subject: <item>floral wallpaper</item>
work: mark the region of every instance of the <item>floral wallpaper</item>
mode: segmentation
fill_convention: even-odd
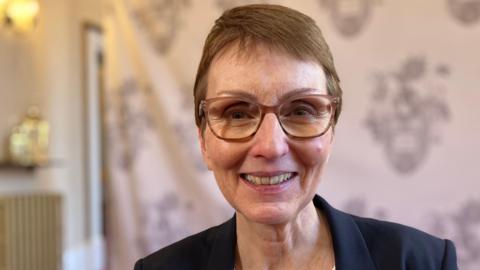
[[[234,0],[111,0],[105,26],[107,64],[105,96],[107,138],[110,184],[107,189],[108,209],[107,229],[110,233],[109,244],[112,269],[129,269],[137,258],[193,233],[220,223],[230,217],[233,212],[221,196],[210,173],[203,164],[194,123],[193,101],[191,88],[205,38],[214,21],[224,10],[241,4],[258,3],[277,3],[297,9],[316,19],[332,50],[344,92],[344,106],[336,131],[333,154],[318,193],[338,208],[354,214],[399,222],[455,241],[461,270],[476,270],[480,264],[480,176],[478,169],[480,122],[478,79],[480,68],[478,49],[480,42],[480,0],[405,1],[371,0],[240,1]]]

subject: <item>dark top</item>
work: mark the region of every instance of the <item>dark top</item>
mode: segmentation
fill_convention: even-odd
[[[325,214],[331,230],[335,259],[336,270],[451,270],[458,269],[456,259],[455,247],[450,240],[443,240],[413,228],[394,223],[359,217],[342,212],[333,208],[320,196],[316,195],[313,200],[315,207]],[[236,222],[234,217],[222,224],[186,238],[137,261],[135,265],[135,270],[188,270],[192,269],[233,270],[234,265],[236,242]]]

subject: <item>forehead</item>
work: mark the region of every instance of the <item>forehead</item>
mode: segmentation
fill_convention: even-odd
[[[326,94],[326,81],[325,74],[322,68],[318,63],[311,61],[300,60],[280,50],[259,44],[250,48],[240,50],[238,45],[233,45],[227,48],[216,56],[212,62],[208,75],[208,80],[207,99],[225,95],[232,92],[245,92],[256,97],[259,100],[268,103],[278,101],[281,97],[299,89],[311,89],[310,93]]]

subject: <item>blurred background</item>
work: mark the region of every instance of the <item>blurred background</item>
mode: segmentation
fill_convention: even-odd
[[[177,240],[228,219],[233,213],[218,190],[212,176],[202,163],[194,122],[192,86],[204,39],[216,18],[227,8],[248,3],[273,3],[285,5],[306,13],[318,22],[331,48],[344,90],[344,106],[336,132],[333,153],[318,193],[336,207],[354,214],[404,223],[455,242],[461,270],[477,270],[480,263],[480,142],[480,92],[478,88],[480,73],[480,0],[429,0],[425,1],[359,0],[245,1],[233,0],[0,0],[0,269],[62,269],[69,270],[132,269],[136,259]]]

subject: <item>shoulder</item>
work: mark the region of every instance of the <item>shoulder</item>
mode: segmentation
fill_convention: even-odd
[[[456,269],[456,258],[454,245],[451,241],[438,238],[425,232],[403,225],[391,222],[359,217],[351,215],[358,228],[373,259],[378,266],[398,265],[403,264],[409,269]]]
[[[181,270],[194,269],[199,269],[199,266],[205,265],[208,263],[209,255],[210,254],[215,241],[215,237],[217,233],[226,223],[211,228],[196,234],[192,235],[172,244],[157,251],[137,261],[135,265],[135,270],[152,270],[175,269]]]
[[[449,240],[441,239],[411,227],[395,223],[360,217],[343,212],[332,207],[321,197],[317,195],[313,201],[315,206],[324,213],[330,226],[335,252],[336,263],[347,269],[353,268],[360,269],[392,269],[453,270],[457,269],[456,254],[453,243]]]
[[[378,241],[394,243],[398,245],[411,245],[413,244],[422,246],[427,245],[431,246],[433,243],[434,247],[443,241],[438,238],[429,234],[414,228],[397,223],[361,217],[350,215],[353,219],[364,237],[369,242],[374,243]]]

